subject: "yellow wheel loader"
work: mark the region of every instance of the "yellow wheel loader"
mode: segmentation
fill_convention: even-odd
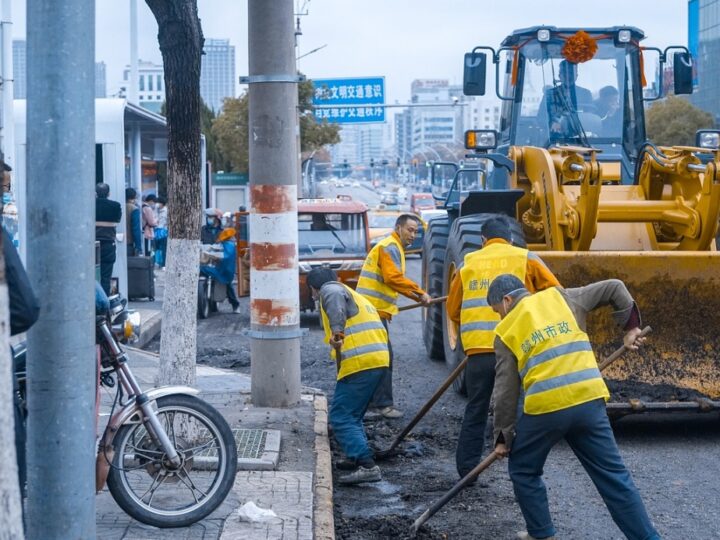
[[[479,225],[490,216],[502,213],[514,218],[514,243],[536,251],[565,287],[579,287],[603,278],[623,279],[640,307],[644,323],[654,327],[646,346],[638,353],[627,354],[604,373],[611,391],[609,412],[621,415],[636,412],[679,410],[704,412],[720,408],[720,257],[715,243],[720,207],[720,151],[716,148],[690,147],[660,147],[645,139],[644,110],[647,102],[661,97],[670,72],[674,75],[674,94],[692,93],[692,58],[683,46],[662,50],[642,47],[643,33],[632,26],[595,29],[536,27],[513,32],[498,50],[480,46],[465,55],[464,90],[466,95],[484,95],[488,58],[496,67],[496,91],[503,104],[499,131],[478,130],[466,132],[466,147],[489,164],[485,189],[466,192],[450,189],[445,202],[449,219],[431,221],[425,235],[423,284],[433,296],[446,294],[452,275],[467,252],[480,248]],[[425,342],[429,355],[455,365],[464,357],[456,326],[444,316],[444,308],[429,308],[425,315]],[[609,310],[589,319],[588,331],[600,359],[619,346],[620,335]],[[718,141],[711,133],[702,140]]]

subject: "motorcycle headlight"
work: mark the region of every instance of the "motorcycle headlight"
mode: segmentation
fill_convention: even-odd
[[[124,337],[127,342],[131,343],[137,341],[139,338],[141,323],[141,316],[139,312],[130,313],[125,321],[124,328]]]

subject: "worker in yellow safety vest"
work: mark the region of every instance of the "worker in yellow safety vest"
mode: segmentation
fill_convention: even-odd
[[[627,538],[634,540],[656,540],[660,538],[647,513],[639,493],[621,457],[607,416],[605,404],[609,393],[599,370],[585,327],[588,313],[598,307],[612,305],[614,320],[625,330],[624,346],[636,350],[646,339],[639,336],[641,321],[637,306],[621,280],[605,280],[581,288],[564,289],[556,287],[531,295],[521,280],[509,273],[496,277],[488,289],[487,301],[502,320],[495,328],[496,337],[494,344],[497,361],[495,389],[495,452],[503,457],[509,455],[509,473],[528,530],[518,533],[518,539],[553,539],[556,532],[549,511],[546,489],[542,479],[543,468],[549,452],[559,440],[564,439],[587,471],[606,504],[614,521]],[[524,397],[523,414],[516,418],[521,387]]]
[[[488,304],[486,299],[488,288],[493,279],[503,273],[510,273],[518,277],[529,291],[533,292],[559,285],[558,280],[537,255],[525,249],[512,245],[512,234],[508,217],[495,217],[483,222],[481,229],[482,248],[467,254],[461,266],[455,273],[450,285],[446,307],[449,319],[459,326],[459,334],[464,352],[469,358],[464,373],[465,386],[468,398],[456,449],[456,468],[461,479],[480,462],[484,451],[486,426],[495,377],[494,330],[500,319]]]
[[[363,418],[372,397],[384,374],[388,371],[390,359],[387,333],[375,308],[362,296],[338,281],[334,271],[327,268],[317,268],[308,273],[307,281],[315,298],[319,300],[322,323],[325,333],[325,340],[332,348],[331,355],[337,364],[337,381],[329,412],[329,420],[335,437],[348,459],[336,464],[337,469],[350,471],[338,480],[342,485],[381,481],[381,473],[373,458],[373,454],[369,447],[363,425]]]
[[[379,242],[369,253],[362,268],[356,291],[361,294],[376,308],[389,336],[389,322],[398,311],[396,303],[399,293],[425,305],[430,301],[430,296],[416,283],[405,276],[405,248],[412,244],[417,234],[420,222],[418,217],[410,214],[402,214],[396,220],[394,232]],[[384,417],[393,419],[402,417],[403,413],[394,406],[392,383],[393,353],[388,339],[390,350],[390,365],[379,386],[371,403],[371,407],[376,410]]]

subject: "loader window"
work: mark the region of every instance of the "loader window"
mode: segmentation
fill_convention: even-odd
[[[572,64],[563,58],[561,51],[563,42],[559,40],[542,43],[533,40],[523,47],[520,56],[523,67],[520,71],[518,82],[520,95],[516,97],[519,114],[516,119],[514,144],[547,147],[553,144],[570,144],[591,145],[599,143],[621,143],[624,109],[620,105],[624,90],[626,48],[616,47],[611,39],[598,40],[598,51],[592,60],[579,64]]]
[[[348,257],[363,257],[367,254],[364,214],[329,213],[313,212],[313,213],[298,213],[298,237],[299,257],[304,260],[310,259]]]

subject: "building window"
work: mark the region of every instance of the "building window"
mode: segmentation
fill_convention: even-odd
[[[153,79],[152,75],[149,75],[148,78],[148,91],[153,91]]]
[[[157,75],[157,89],[158,91],[162,91],[163,90],[162,85],[162,75]]]
[[[144,81],[144,77],[145,76],[141,75],[139,77],[139,89],[140,91],[144,91],[145,89]]]

